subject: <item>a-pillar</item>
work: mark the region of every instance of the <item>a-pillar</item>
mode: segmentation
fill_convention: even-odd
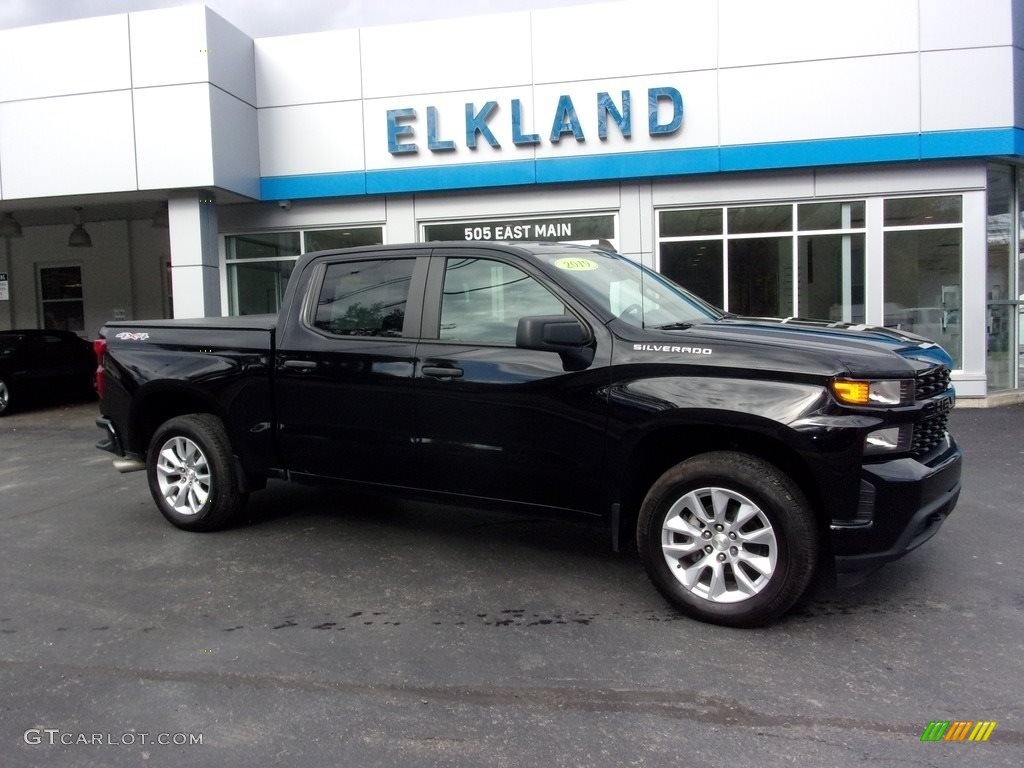
[[[220,264],[217,237],[217,213],[212,194],[201,191],[173,194],[168,201],[168,214],[173,302],[174,318],[221,316],[220,285]]]

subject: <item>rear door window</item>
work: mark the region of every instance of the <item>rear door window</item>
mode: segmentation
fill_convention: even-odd
[[[406,310],[415,263],[413,258],[339,262],[328,265],[315,308],[313,323],[317,329],[338,336],[383,337],[403,337],[405,333]]]

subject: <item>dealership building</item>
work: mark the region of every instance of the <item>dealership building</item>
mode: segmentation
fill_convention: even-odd
[[[457,239],[605,241],[732,313],[894,326],[941,342],[955,359],[954,381],[962,402],[992,403],[1024,399],[1024,264],[1021,260],[1024,141],[1024,2],[1010,0],[866,0],[855,5],[806,0],[633,0],[254,39],[203,5],[192,5],[0,30],[0,328],[64,327],[93,338],[108,318],[190,317],[275,312],[300,253],[355,245]]]

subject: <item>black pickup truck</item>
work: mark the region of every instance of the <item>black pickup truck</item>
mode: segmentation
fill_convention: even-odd
[[[204,531],[232,524],[248,496],[272,477],[319,483],[330,481],[563,515],[581,515],[607,524],[615,549],[634,537],[643,564],[658,590],[683,612],[702,620],[736,626],[762,625],[784,613],[807,591],[813,577],[865,573],[908,552],[932,536],[957,503],[962,457],[946,426],[954,398],[946,352],[925,339],[885,329],[791,319],[744,318],[724,314],[652,271],[601,248],[552,243],[514,244],[466,242],[386,246],[306,254],[296,264],[279,316],[109,322],[96,343],[103,441],[121,471],[145,469],[155,504],[169,521],[183,530]]]

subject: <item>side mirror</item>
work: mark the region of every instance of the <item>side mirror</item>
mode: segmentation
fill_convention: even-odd
[[[561,352],[586,346],[590,340],[590,334],[580,321],[570,315],[530,316],[519,318],[516,337],[516,346],[520,348],[546,351]]]
[[[584,324],[571,315],[559,315],[530,316],[519,318],[515,343],[518,348],[554,352],[560,354],[565,370],[570,371],[582,370],[589,366],[593,360],[594,354],[593,339],[589,330]]]

